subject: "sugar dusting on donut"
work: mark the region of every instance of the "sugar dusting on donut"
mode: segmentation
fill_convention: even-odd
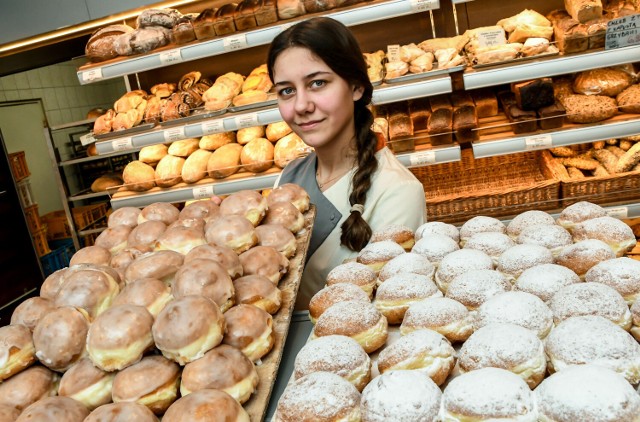
[[[548,303],[553,313],[555,323],[557,324],[566,319],[573,316],[588,315],[598,315],[606,318],[617,324],[623,323],[627,328],[631,322],[631,315],[628,307],[622,296],[613,288],[603,284],[594,282],[581,283],[571,284],[559,290]]]
[[[548,306],[538,297],[529,293],[516,291],[511,291],[503,293],[497,294],[485,302],[478,308],[474,325],[476,329],[494,322],[505,322],[517,324],[532,330],[537,333],[540,338],[545,337],[551,328],[553,323],[552,313]]]
[[[470,309],[474,309],[478,307],[487,300],[497,294],[511,290],[511,285],[505,276],[497,270],[481,269],[466,272],[455,277],[450,283],[445,296],[458,301],[466,306]]]
[[[344,282],[354,284],[366,284],[375,280],[376,276],[374,271],[364,264],[357,262],[350,262],[341,264],[333,268],[327,275],[327,282],[336,283]]]
[[[309,342],[299,351],[295,359],[294,372],[296,379],[313,372],[321,371],[334,373],[344,378],[350,375],[351,372],[363,369],[370,370],[371,360],[360,344],[356,341],[349,337],[341,335],[330,335],[328,336],[320,337]]]
[[[546,302],[550,300],[559,289],[567,285],[580,282],[579,276],[573,271],[567,267],[555,264],[541,264],[529,268],[522,272],[513,286],[514,290],[527,292],[536,295]]]

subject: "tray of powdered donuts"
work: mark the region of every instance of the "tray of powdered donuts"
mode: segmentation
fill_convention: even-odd
[[[279,366],[315,216],[306,191],[295,184],[284,184],[266,193],[246,189],[224,197],[219,205],[208,199],[175,205],[158,201],[141,208],[124,207],[115,210],[108,216],[108,227],[96,237],[95,244],[74,252],[68,267],[56,271],[45,279],[37,296],[22,301],[13,312],[10,325],[0,327],[0,421],[160,421],[246,421],[263,419]]]
[[[640,412],[640,396],[636,390],[640,377],[640,262],[625,255],[637,242],[630,227],[594,203],[582,201],[563,208],[557,216],[538,210],[524,211],[505,222],[489,216],[475,216],[458,226],[441,222],[427,222],[415,231],[396,224],[374,231],[370,243],[352,260],[333,268],[328,274],[325,287],[313,296],[308,307],[314,327],[309,339],[296,356],[293,373],[277,405],[275,421],[321,420],[406,421],[516,420],[593,421],[636,420]]]

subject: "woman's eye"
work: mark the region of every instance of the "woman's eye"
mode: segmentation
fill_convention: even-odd
[[[319,88],[327,84],[325,80],[315,80],[311,82],[311,86],[314,88]]]
[[[283,88],[277,92],[280,97],[284,97],[292,95],[294,92],[293,88],[287,87],[285,88]]]

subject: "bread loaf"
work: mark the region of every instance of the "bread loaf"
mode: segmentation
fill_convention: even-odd
[[[236,31],[234,20],[234,15],[237,7],[237,3],[228,3],[223,5],[216,11],[215,15],[216,21],[215,19],[214,26],[216,35],[220,36],[232,33]]]
[[[138,28],[131,33],[130,36],[129,43],[134,54],[139,54],[148,52],[168,44],[170,41],[171,35],[171,31],[165,27],[157,26],[150,27]]]
[[[554,31],[554,36],[556,41],[556,45],[561,52],[568,53],[578,52],[587,50],[589,46],[587,27],[571,17],[566,17],[555,21],[553,25]]]
[[[168,154],[176,156],[185,158],[189,156],[194,152],[199,149],[199,138],[189,138],[187,139],[179,140],[172,142],[168,148]]]
[[[273,166],[274,160],[274,145],[265,138],[256,138],[243,146],[240,158],[243,168],[248,171],[256,173],[264,172]]]
[[[428,97],[432,113],[433,112],[439,109],[447,109],[452,110],[452,106],[451,101],[449,96],[441,94],[442,95],[437,95]]]
[[[306,13],[302,0],[277,0],[276,3],[278,18],[284,20],[303,15]]]
[[[115,42],[118,37],[123,34],[133,32],[134,28],[127,25],[119,24],[115,25],[110,25],[95,31],[90,37],[85,47],[85,54],[90,61],[95,62],[99,62],[111,59],[118,56],[115,46]]]
[[[575,123],[592,123],[601,121],[613,117],[617,111],[617,105],[614,99],[608,96],[596,95],[583,95],[575,94],[562,97],[560,100],[567,112],[566,120]]]
[[[241,93],[232,98],[232,104],[237,107],[245,105],[263,102],[267,101],[268,95],[265,91],[259,90],[250,90]]]
[[[433,110],[429,118],[427,130],[430,136],[430,141],[433,146],[448,144],[452,142],[453,115],[451,109],[443,108],[438,108],[440,109]]]
[[[421,98],[423,99],[410,100],[409,105],[409,114],[411,121],[414,133],[427,130],[428,122],[429,117],[431,113],[430,106],[427,98]]]
[[[240,156],[243,149],[243,146],[234,142],[221,146],[214,151],[210,157],[208,162],[207,169],[210,177],[217,179],[225,178],[237,172],[241,167],[241,163]]]
[[[582,23],[595,19],[602,18],[603,10],[603,6],[601,0],[565,0],[564,2],[565,8],[572,18]]]
[[[252,140],[258,138],[263,138],[265,135],[265,126],[254,126],[247,128],[242,128],[237,131],[236,137],[238,144],[244,145],[248,143]]]
[[[233,15],[234,23],[237,30],[240,31],[251,29],[257,27],[257,22],[255,16],[255,12],[260,2],[259,0],[243,0],[239,2]]]
[[[136,160],[128,163],[123,170],[123,180],[128,190],[136,191],[140,192],[149,190],[155,186],[155,171],[153,167],[141,161]]]
[[[490,117],[498,114],[498,103],[497,98],[494,92],[490,89],[478,89],[470,91],[476,110],[478,118]]]
[[[205,149],[213,151],[219,148],[224,145],[236,142],[236,132],[223,132],[221,133],[216,133],[204,136],[200,138],[199,146],[201,149]]]
[[[183,181],[186,183],[195,183],[208,175],[208,161],[213,152],[203,149],[198,149],[188,156],[184,163],[181,176]]]
[[[254,12],[258,26],[267,25],[278,21],[278,16],[276,6],[276,0],[262,0],[259,4],[257,8]]]
[[[541,129],[552,129],[562,127],[564,122],[566,111],[560,102],[556,101],[554,104],[547,106],[539,108],[537,112],[539,119],[539,125]]]
[[[523,110],[521,108],[514,104],[505,111],[511,123],[511,129],[515,134],[535,132],[537,129],[537,114],[535,111]]]
[[[338,6],[338,0],[304,0],[303,2],[306,13],[316,13],[325,11],[333,9]]]
[[[193,20],[187,16],[180,18],[171,30],[171,42],[175,44],[180,45],[185,44],[192,41],[196,39],[196,36],[193,25]]]
[[[138,16],[136,21],[138,28],[152,27],[156,27],[158,26],[170,29],[175,25],[182,16],[182,15],[178,10],[167,8],[150,8],[142,11]]]
[[[307,146],[297,134],[291,132],[291,133],[279,139],[276,143],[274,149],[274,161],[276,166],[283,169],[290,161],[303,156],[310,152],[310,147]]]
[[[574,80],[573,89],[575,93],[589,95],[604,95],[614,97],[630,86],[632,83],[632,78],[627,72],[618,69],[602,68],[583,71],[578,73]]]
[[[453,115],[453,129],[455,133],[457,141],[461,143],[474,141],[480,138],[477,130],[478,126],[478,120],[475,108],[473,105],[465,105],[455,108]]]
[[[631,85],[616,96],[616,100],[619,108],[621,112],[627,113],[640,114],[640,85]]]
[[[280,122],[271,123],[266,126],[265,133],[267,139],[272,142],[275,142],[285,136],[292,132],[292,130],[286,122],[282,121]]]
[[[549,106],[555,102],[553,83],[551,78],[540,78],[538,79],[516,83],[512,83],[511,88],[512,91],[515,95],[516,105],[523,110],[528,111],[535,111],[541,107]]]
[[[156,185],[160,187],[170,187],[180,182],[181,178],[182,169],[184,165],[185,159],[181,157],[178,157],[168,154],[160,160],[156,166],[155,171]]]
[[[92,182],[91,187],[92,192],[102,192],[114,187],[122,185],[123,181],[121,177],[117,175],[104,175],[99,177]]]

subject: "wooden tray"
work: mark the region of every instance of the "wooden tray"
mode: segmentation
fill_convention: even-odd
[[[275,340],[273,348],[256,366],[259,377],[259,383],[256,391],[244,405],[245,410],[249,413],[251,421],[258,422],[262,421],[265,417],[269,401],[275,382],[290,324],[296,298],[300,283],[316,213],[316,207],[312,204],[310,208],[304,215],[305,221],[303,229],[296,235],[297,243],[296,253],[289,261],[289,270],[285,277],[280,282],[278,286],[282,292],[282,305],[280,309],[273,317],[273,329]]]

